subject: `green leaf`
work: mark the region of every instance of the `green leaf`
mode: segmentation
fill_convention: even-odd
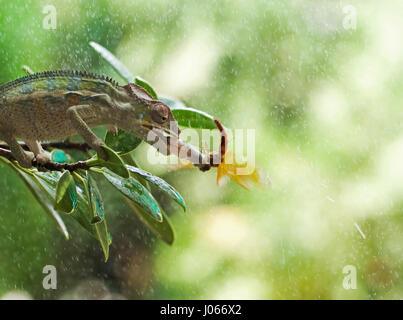
[[[80,181],[84,191],[82,195],[85,199],[84,201],[87,206],[87,217],[90,221],[91,226],[95,228],[96,236],[100,243],[105,257],[105,261],[107,261],[109,256],[109,246],[111,243],[111,238],[107,228],[106,220],[103,214],[103,204],[98,203],[98,206],[95,202],[100,200],[95,198],[101,195],[95,195],[98,193],[95,181],[91,180],[91,177],[87,176],[82,176],[77,173],[76,172],[75,177]],[[100,215],[100,211],[102,211],[102,220],[98,223],[92,225],[94,214]]]
[[[37,177],[40,184],[43,189],[50,195],[53,200],[53,202],[56,196],[56,191],[57,185],[62,174],[62,173],[58,171],[48,172],[43,172],[35,171],[34,173],[35,177]]]
[[[163,219],[162,214],[157,202],[149,191],[138,181],[132,177],[130,177],[127,179],[123,179],[109,170],[104,168],[101,172],[110,183],[124,195],[128,198],[134,202],[152,217],[152,218],[160,223]]]
[[[53,204],[49,197],[36,186],[37,181],[33,178],[27,175],[22,179],[28,187],[38,202],[49,216],[55,221],[59,228],[62,233],[67,240],[69,239],[69,234],[65,225],[62,219],[57,211],[53,208]]]
[[[157,94],[153,88],[150,83],[138,76],[136,76],[134,80],[135,84],[136,84],[144,88],[154,99],[158,99],[158,98]]]
[[[28,175],[26,175],[23,179],[26,184],[38,202],[48,214],[57,224],[60,230],[67,240],[69,239],[69,234],[65,225],[62,219],[57,211],[53,209],[52,201],[48,198],[51,198],[43,192],[37,187],[36,187],[35,183],[37,183],[36,179]]]
[[[184,200],[178,191],[164,180],[158,177],[153,175],[150,173],[136,167],[128,165],[126,165],[126,166],[130,172],[136,175],[141,177],[154,185],[159,189],[164,192],[171,198],[176,202],[185,210],[186,210],[186,205]]]
[[[111,243],[111,237],[108,231],[108,230],[105,218],[101,222],[94,225],[103,251],[104,253],[105,259],[105,263],[108,259],[109,255],[109,247]]]
[[[90,195],[89,201],[91,206],[93,217],[91,221],[92,224],[98,223],[102,221],[104,218],[104,204],[99,190],[95,181],[91,176],[91,174],[88,174],[88,181],[89,197]]]
[[[123,79],[130,83],[133,83],[135,77],[131,74],[129,70],[124,66],[122,62],[117,59],[112,53],[101,45],[95,42],[92,41],[89,43],[94,50],[101,54],[101,55],[115,70],[118,74],[122,76]]]
[[[54,209],[62,211],[66,213],[70,213],[74,210],[77,205],[77,199],[76,186],[74,180],[69,171],[65,171],[61,176],[58,182],[56,189],[55,202]]]
[[[5,158],[0,157],[0,161],[4,163],[17,173],[27,187],[31,192],[37,201],[42,207],[45,211],[56,223],[59,229],[62,233],[66,239],[69,239],[69,234],[65,225],[62,219],[56,210],[54,210],[53,205],[54,194],[53,195],[46,192],[41,186],[41,185],[34,175],[28,173],[22,169],[21,169]],[[55,188],[52,188],[55,193]]]
[[[114,133],[109,131],[106,133],[105,140],[106,145],[108,146],[115,151],[124,154],[128,153],[132,151],[138,147],[142,141],[141,139],[120,129],[119,128],[117,134]]]
[[[172,113],[174,117],[178,124],[185,127],[201,129],[216,129],[216,127],[213,116],[207,113],[197,109],[193,108],[187,107],[181,102],[177,100],[171,98],[165,97],[160,97],[159,99],[171,108]]]
[[[139,168],[139,166],[136,161],[132,153],[127,153],[129,154],[122,155],[122,159],[123,159],[126,165],[128,165]],[[148,181],[147,181],[141,177],[137,177],[137,179],[147,190],[151,191],[150,185]]]
[[[39,172],[35,169],[31,170],[26,170],[15,165],[3,157],[0,157],[0,161],[5,163],[15,171],[27,186],[38,202],[51,217],[55,220],[67,240],[70,237],[66,227],[58,213],[53,207],[53,202],[56,196],[56,188],[62,174],[59,172]],[[90,223],[90,204],[88,200],[88,186],[86,192],[78,186],[76,186],[77,196],[77,207],[70,215],[94,237],[100,241],[105,257],[105,262],[108,258],[109,254],[109,246],[111,243],[111,237],[108,231],[105,218],[95,226]],[[80,176],[80,182],[86,182],[85,178]]]
[[[217,129],[214,121],[214,117],[202,111],[196,109],[190,108],[177,108],[172,110],[172,114],[179,125],[191,128],[200,129]]]
[[[131,201],[127,199],[126,200],[130,206],[137,215],[142,222],[155,234],[159,237],[165,242],[170,245],[174,242],[175,237],[175,233],[171,222],[167,215],[161,210],[163,219],[162,222],[159,222],[154,219],[150,217],[150,215],[141,208]]]
[[[90,213],[88,200],[84,191],[83,188],[76,184],[77,200],[77,205],[74,211],[70,215],[73,219],[77,221],[91,236],[98,240],[98,236],[95,227],[91,223],[91,219],[92,217]],[[52,172],[35,172],[35,175],[38,177],[42,187],[50,193],[52,199],[56,198],[55,197],[55,193],[56,187],[61,175],[61,173],[57,171]],[[77,173],[73,173],[74,178],[79,177],[76,181],[82,185],[84,177],[79,176]]]
[[[91,222],[91,217],[89,209],[89,205],[88,200],[83,189],[77,186],[78,202],[78,204],[76,208],[70,216],[75,220],[92,236],[99,241],[97,232],[94,226]]]
[[[129,178],[130,176],[129,172],[120,156],[113,150],[107,146],[102,144],[101,148],[106,151],[108,157],[108,161],[106,161],[98,157],[98,154],[95,159],[92,159],[87,161],[87,165],[91,167],[96,166],[105,167],[109,169],[111,171],[124,178]]]
[[[103,214],[103,205],[98,204],[98,208],[102,209],[102,221],[94,225],[92,222],[94,216],[92,213],[93,211],[90,200],[90,189],[87,177],[82,176],[75,172],[73,175],[82,186],[76,185],[77,205],[74,211],[69,215],[75,220],[92,236],[100,242],[105,258],[105,262],[108,258],[109,254],[109,246],[111,242],[107,227],[106,221]],[[37,172],[35,173],[41,180],[41,184],[43,188],[51,193],[51,198],[55,198],[55,191],[57,183],[61,174],[60,172]],[[97,188],[94,182],[92,182],[91,187],[93,195],[93,198],[100,196],[97,192]]]

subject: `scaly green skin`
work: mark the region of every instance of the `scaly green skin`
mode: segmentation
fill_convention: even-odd
[[[20,78],[0,86],[0,138],[8,143],[11,151],[20,164],[25,167],[31,167],[34,156],[38,162],[43,163],[49,160],[47,155],[40,146],[39,141],[55,140],[65,138],[73,134],[79,134],[102,157],[106,159],[105,151],[99,146],[104,143],[89,128],[100,125],[105,125],[112,129],[118,127],[145,140],[152,129],[159,129],[175,136],[179,133],[177,125],[168,106],[160,101],[154,99],[141,87],[135,84],[121,86],[111,79],[103,76],[86,72],[74,71],[48,71]],[[23,151],[15,139],[20,138],[24,140],[32,152]]]

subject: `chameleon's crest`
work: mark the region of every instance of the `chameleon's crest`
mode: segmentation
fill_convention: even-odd
[[[133,83],[130,83],[122,87],[128,92],[128,94],[140,102],[150,107],[154,104],[159,102],[160,101],[154,99],[144,88],[138,85]]]
[[[112,78],[97,74],[85,71],[69,70],[56,70],[52,71],[48,71],[37,73],[20,78],[17,79],[0,86],[0,92],[8,90],[16,86],[22,85],[25,83],[31,82],[38,79],[54,78],[58,78],[62,77],[67,78],[75,77],[82,78],[92,79],[105,81],[109,83],[114,87],[118,88],[119,84],[114,80]]]

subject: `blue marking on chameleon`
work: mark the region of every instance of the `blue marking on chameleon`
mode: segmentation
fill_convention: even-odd
[[[67,84],[67,89],[71,91],[75,91],[80,89],[81,87],[82,81],[80,77],[70,77]]]
[[[20,93],[23,94],[29,94],[33,92],[33,87],[34,83],[32,81],[28,81],[30,82],[23,83],[20,89]]]
[[[55,79],[53,77],[49,77],[47,78],[46,79],[46,90],[48,91],[52,91],[57,89],[57,85]]]
[[[55,150],[51,153],[52,161],[59,163],[66,163],[68,160],[66,155],[64,151],[62,150]]]
[[[146,116],[147,112],[148,111],[143,111],[145,112],[140,113],[137,115],[137,119],[140,119],[141,120]]]

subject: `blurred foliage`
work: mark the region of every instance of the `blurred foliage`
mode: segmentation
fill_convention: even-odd
[[[403,51],[400,39],[402,3],[397,0],[385,2],[354,0],[357,17],[356,29],[343,28],[348,1],[186,1],[182,0],[162,1],[56,1],[57,30],[42,29],[44,1],[0,1],[0,83],[6,82],[23,75],[21,65],[27,65],[36,71],[55,69],[77,69],[103,73],[122,81],[115,72],[89,45],[89,41],[100,43],[116,55],[132,73],[150,81],[158,93],[179,98],[217,117],[229,128],[256,128],[256,162],[270,173],[273,185],[270,189],[256,189],[249,192],[232,183],[221,189],[215,186],[215,172],[201,173],[195,170],[167,172],[167,166],[146,164],[147,145],[143,144],[136,149],[136,157],[144,169],[162,177],[177,188],[187,203],[187,213],[168,202],[164,194],[157,194],[157,199],[172,218],[177,231],[177,240],[172,248],[154,239],[130,212],[130,207],[105,183],[99,183],[109,217],[108,224],[113,240],[110,259],[105,265],[101,253],[76,226],[66,222],[74,240],[65,241],[13,171],[0,164],[0,189],[5,190],[0,213],[0,294],[15,290],[25,290],[36,298],[94,297],[121,298],[185,298],[372,299],[402,299],[403,285],[401,280],[402,262],[403,144],[401,112]],[[42,267],[47,264],[56,265],[58,272],[58,290],[47,291],[42,288]],[[357,268],[357,290],[343,289],[343,268],[349,264]]]

